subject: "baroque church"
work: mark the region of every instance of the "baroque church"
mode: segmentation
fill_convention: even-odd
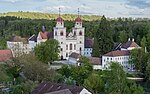
[[[83,56],[90,56],[88,57],[92,56],[93,39],[85,38],[85,28],[81,25],[83,24],[82,21],[81,17],[80,17],[78,13],[78,17],[75,20],[75,22],[74,27],[73,27],[71,32],[67,32],[66,29],[67,28],[63,25],[65,24],[63,19],[60,15],[59,13],[59,17],[56,20],[56,25],[53,29],[53,32],[48,32],[46,31],[44,26],[43,25],[42,30],[43,31],[39,32],[38,36],[34,35],[32,35],[29,39],[29,44],[31,48],[33,48],[38,44],[42,42],[44,42],[48,39],[52,38],[56,39],[59,43],[60,48],[60,52],[59,55],[61,59],[68,59],[69,57],[72,53],[76,53]]]

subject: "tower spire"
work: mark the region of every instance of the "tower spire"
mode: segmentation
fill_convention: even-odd
[[[60,13],[61,11],[59,7],[59,9],[59,16],[60,18]]]
[[[78,7],[78,9],[78,16],[79,18],[79,14],[80,12]]]

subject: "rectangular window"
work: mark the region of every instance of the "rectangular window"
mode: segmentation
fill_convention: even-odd
[[[74,50],[76,50],[76,44],[74,44]]]

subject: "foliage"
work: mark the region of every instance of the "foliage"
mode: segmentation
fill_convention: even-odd
[[[111,51],[111,50],[113,46],[113,39],[111,33],[112,35],[111,30],[111,29],[109,21],[107,21],[107,20],[104,15],[101,19],[98,30],[97,30],[96,34],[96,38],[98,42],[99,48],[100,49],[96,51],[99,51],[100,55],[102,55],[107,52]]]
[[[74,84],[74,80],[76,83],[76,85],[83,85],[85,79],[91,74],[93,69],[91,64],[90,63],[88,58],[86,57],[81,57],[81,66],[73,66],[67,65],[69,66],[65,65],[60,69],[58,70],[58,74],[59,73],[63,76],[65,77],[65,82],[71,84],[69,83]]]
[[[128,38],[126,32],[127,31],[120,31],[119,34],[119,40],[121,43],[125,43],[126,42]]]
[[[41,43],[40,44],[36,46],[34,52],[35,50],[35,55],[38,57],[36,58],[43,62],[46,63],[50,62],[51,63],[59,58],[59,53],[58,55],[59,51],[59,44],[57,40],[53,39],[50,39],[45,42]]]
[[[20,11],[18,12],[12,12],[4,13],[0,14],[0,16],[5,16],[3,17],[8,16],[12,16],[20,18],[24,18],[37,19],[42,19],[53,20],[57,18],[58,16],[58,14],[49,14],[45,13],[31,12],[24,12]],[[101,18],[101,16],[92,15],[92,16],[87,15],[83,15],[82,18],[84,20],[89,21],[96,20]],[[64,20],[72,20],[73,21],[77,16],[78,15],[68,14],[63,14],[61,15]]]
[[[84,87],[91,91],[92,93],[93,94],[101,94],[99,93],[104,92],[104,82],[100,76],[98,74],[92,73],[84,82]]]
[[[91,74],[93,69],[91,64],[90,63],[88,58],[86,57],[82,57],[81,60],[81,66],[77,66],[73,68],[72,67],[72,72],[71,77],[75,80],[77,85],[83,85],[85,79]]]
[[[0,65],[0,82],[1,82],[5,81],[10,80],[10,79],[5,70],[3,65]]]
[[[0,50],[1,50],[8,48],[6,46],[6,40],[4,38],[0,38]]]
[[[135,65],[135,69],[140,71],[140,72],[144,73],[144,72],[146,69],[148,57],[148,53],[145,53],[144,49],[133,49],[131,52],[131,56],[130,63]]]
[[[106,92],[106,94],[142,94],[144,93],[142,88],[139,86],[138,87],[134,81],[127,80],[129,79],[125,78],[127,77],[126,74],[123,69],[121,65],[117,63],[113,63],[113,61],[111,65],[110,64],[110,69],[107,73],[107,77],[108,75],[105,88]]]
[[[28,94],[35,88],[36,85],[37,87],[36,83],[31,82],[33,81],[27,81],[29,82],[22,83],[17,85],[13,87],[13,94],[21,94],[19,93]]]

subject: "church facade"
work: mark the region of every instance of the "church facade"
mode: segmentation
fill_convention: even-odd
[[[60,52],[59,55],[61,59],[68,59],[71,54],[73,53],[77,53],[83,56],[88,56],[88,57],[92,56],[92,52],[93,42],[94,40],[93,39],[85,38],[85,29],[82,25],[82,20],[79,16],[75,19],[75,23],[74,27],[73,27],[71,32],[67,32],[66,29],[66,27],[64,25],[64,20],[59,16],[56,20],[56,25],[53,29],[53,32],[47,32],[45,29],[45,27],[42,27],[42,31],[40,32],[39,32],[38,36],[34,35],[30,37],[28,41],[29,41],[30,48],[31,47],[33,48],[37,45],[35,44],[40,44],[41,42],[45,42],[47,40],[51,38],[56,39],[59,43],[60,48]]]

